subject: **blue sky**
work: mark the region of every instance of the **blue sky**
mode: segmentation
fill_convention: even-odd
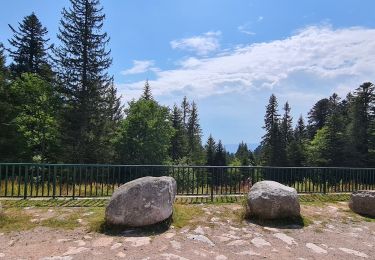
[[[265,107],[272,92],[279,98],[280,109],[285,101],[289,101],[295,121],[301,113],[304,117],[316,101],[335,92],[342,96],[365,81],[375,81],[375,21],[374,17],[375,1],[337,0],[326,1],[320,0],[299,1],[257,0],[252,1],[184,0],[124,1],[102,0],[107,19],[104,28],[111,37],[110,47],[114,61],[110,71],[114,75],[116,84],[125,102],[139,96],[145,79],[149,79],[155,98],[165,105],[171,105],[175,102],[179,103],[184,95],[197,102],[205,140],[211,132],[216,139],[221,139],[226,144],[238,143],[242,140],[251,143],[258,143],[263,133],[262,127]],[[23,0],[14,0],[2,2],[2,13],[0,17],[0,42],[6,43],[11,34],[7,24],[15,25],[33,10],[48,29],[51,42],[58,44],[56,39],[61,9],[69,5],[69,1]]]

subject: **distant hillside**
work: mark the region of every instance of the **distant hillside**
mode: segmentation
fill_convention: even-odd
[[[239,144],[226,144],[224,145],[226,150],[227,151],[231,153],[235,153],[237,150]],[[251,151],[254,151],[259,145],[259,143],[247,143],[248,147]]]

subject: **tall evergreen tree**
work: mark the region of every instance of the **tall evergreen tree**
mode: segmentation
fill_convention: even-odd
[[[302,115],[301,115],[298,120],[297,125],[294,130],[293,135],[293,139],[289,144],[287,148],[287,154],[289,165],[290,166],[298,167],[305,166],[306,164],[306,148],[307,136],[306,129]]]
[[[225,166],[227,165],[226,156],[226,152],[224,147],[220,139],[217,145],[215,153],[214,161],[214,165],[219,166]]]
[[[373,125],[374,117],[375,88],[373,83],[365,82],[358,88],[356,90],[349,106],[349,120],[350,122],[348,126],[347,133],[349,141],[348,144],[349,145],[348,149],[349,159],[351,166],[367,166],[371,160],[370,156],[371,136],[371,129]]]
[[[190,105],[188,101],[186,96],[185,95],[181,104],[181,108],[183,115],[183,122],[185,126],[187,126],[189,115],[190,117],[191,108],[190,110]]]
[[[173,108],[172,114],[171,117],[172,125],[175,131],[173,136],[171,139],[171,143],[170,154],[171,158],[173,161],[177,161],[181,159],[185,156],[186,156],[187,144],[185,127],[183,123],[181,110],[178,108],[176,104],[175,104]]]
[[[146,80],[143,93],[141,97],[142,98],[146,100],[150,100],[153,99],[150,87],[148,80]]]
[[[51,70],[48,61],[48,49],[52,47],[47,45],[49,40],[46,38],[48,31],[41,23],[36,15],[33,12],[31,15],[24,17],[23,21],[19,24],[18,29],[16,29],[10,25],[9,26],[13,33],[13,37],[8,41],[13,48],[8,50],[13,61],[11,68],[12,71],[15,76],[19,76],[23,73],[35,73],[46,79],[51,76]]]
[[[215,165],[216,146],[215,140],[214,139],[211,134],[210,135],[205,146],[206,156],[206,164],[207,166],[211,166]]]
[[[64,141],[68,157],[65,161],[85,163],[106,162],[111,159],[102,152],[108,150],[109,140],[107,125],[113,127],[113,123],[107,122],[113,119],[113,114],[118,114],[118,103],[112,77],[108,73],[108,69],[112,62],[107,46],[109,39],[106,32],[102,32],[103,23],[105,16],[98,0],[70,0],[71,7],[62,11],[58,38],[62,43],[55,51],[55,60],[58,67],[58,76],[65,105],[64,124]]]
[[[249,150],[247,144],[242,141],[239,145],[237,150],[235,154],[236,158],[240,161],[242,167],[243,166],[255,165],[255,161],[253,153]]]
[[[325,126],[328,117],[330,112],[330,103],[329,99],[325,98],[318,101],[309,112],[308,115],[308,131],[310,139],[313,138],[317,131],[318,130]]]
[[[202,145],[201,140],[202,131],[199,123],[198,112],[197,106],[195,102],[192,103],[191,112],[188,120],[187,129],[188,146],[189,156],[190,158],[194,164],[198,164],[203,163],[204,158]]]
[[[280,126],[281,142],[281,154],[280,154],[282,166],[289,166],[288,158],[287,153],[288,148],[293,139],[293,137],[292,118],[290,114],[291,108],[288,102],[286,102],[283,108],[284,112],[281,122]]]
[[[262,144],[262,164],[270,166],[279,166],[283,164],[282,158],[280,155],[283,153],[281,143],[281,135],[279,127],[279,120],[280,122],[278,111],[278,105],[276,95],[272,94],[269,99],[269,103],[266,108],[265,124],[264,128],[266,132],[262,139],[261,146]]]

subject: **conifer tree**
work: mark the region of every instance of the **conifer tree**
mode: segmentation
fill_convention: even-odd
[[[150,100],[153,99],[150,87],[148,80],[146,80],[143,93],[141,97],[142,98],[146,100]]]
[[[292,118],[290,114],[291,108],[288,102],[286,102],[283,108],[284,112],[281,122],[280,126],[281,142],[281,154],[280,154],[282,166],[289,166],[288,158],[287,153],[288,147],[292,141],[294,139],[293,138]]]
[[[118,115],[119,104],[113,84],[113,79],[108,73],[108,69],[112,62],[107,46],[109,39],[106,32],[102,32],[103,23],[105,16],[98,0],[70,0],[71,7],[62,11],[58,38],[62,44],[55,51],[55,60],[58,67],[58,77],[65,105],[64,124],[64,142],[66,149],[64,153],[68,155],[67,162],[93,163],[100,162],[108,162],[108,155],[102,151],[108,151],[110,143],[107,126],[115,127],[111,120]]]
[[[266,108],[265,124],[264,128],[266,132],[262,139],[261,146],[262,144],[262,164],[269,166],[279,166],[283,163],[280,156],[282,152],[281,139],[281,135],[279,127],[279,121],[278,106],[276,96],[272,94],[269,99],[269,103]]]
[[[197,106],[195,102],[192,102],[191,110],[190,115],[188,120],[187,129],[188,146],[189,156],[190,158],[194,164],[198,164],[202,163],[202,160],[204,160],[203,149],[202,145],[201,140],[202,131],[199,123],[198,112]]]
[[[226,156],[226,152],[224,147],[220,139],[217,145],[215,153],[214,161],[214,165],[219,166],[225,166],[227,165]]]
[[[239,145],[237,150],[235,154],[236,158],[240,161],[241,165],[244,166],[255,165],[254,155],[253,154],[248,148],[247,144],[242,141]]]
[[[13,33],[13,37],[8,41],[13,48],[8,50],[13,61],[11,68],[12,73],[17,77],[24,73],[35,73],[47,80],[51,77],[51,70],[48,61],[48,49],[52,48],[48,44],[49,39],[46,38],[48,31],[41,23],[36,15],[33,12],[31,15],[24,17],[23,21],[19,25],[17,29],[9,25],[10,28]]]
[[[325,98],[318,101],[309,112],[308,115],[308,131],[310,139],[312,139],[318,130],[325,126],[330,110],[330,103],[329,99]]]
[[[182,120],[182,113],[180,109],[178,108],[176,104],[175,104],[173,108],[172,114],[171,117],[172,125],[174,129],[174,134],[171,139],[171,143],[170,154],[171,158],[173,161],[177,161],[181,159],[185,156],[186,156],[187,144],[185,127]]]
[[[305,166],[306,162],[306,148],[307,136],[306,129],[302,115],[299,118],[296,126],[293,133],[293,138],[291,142],[289,144],[287,148],[287,154],[289,165],[294,167],[298,167]]]
[[[183,122],[186,127],[188,123],[188,119],[190,115],[191,109],[190,110],[190,105],[188,101],[186,96],[185,95],[181,104],[181,108],[183,115]]]
[[[207,166],[211,166],[215,165],[216,146],[215,140],[214,139],[211,134],[210,135],[205,146],[206,156],[206,164]]]

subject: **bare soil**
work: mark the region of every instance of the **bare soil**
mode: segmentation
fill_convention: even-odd
[[[112,235],[88,231],[88,217],[94,213],[90,209],[72,208],[59,211],[54,208],[47,209],[33,208],[25,208],[19,213],[32,216],[31,221],[36,222],[47,219],[65,219],[71,216],[77,217],[78,226],[72,229],[62,228],[52,228],[37,226],[27,231],[13,231],[5,233],[0,233],[0,259],[43,259],[47,260],[94,259],[168,259],[172,260],[197,259],[214,259],[218,260],[233,259],[361,259],[375,259],[375,221],[355,214],[348,209],[347,202],[334,203],[304,204],[301,210],[305,220],[308,225],[302,226],[296,224],[274,223],[260,223],[241,219],[242,206],[238,204],[224,204],[212,205],[206,204],[192,205],[188,207],[199,207],[203,213],[181,228],[172,226],[164,232],[147,233],[139,230],[128,230]]]

